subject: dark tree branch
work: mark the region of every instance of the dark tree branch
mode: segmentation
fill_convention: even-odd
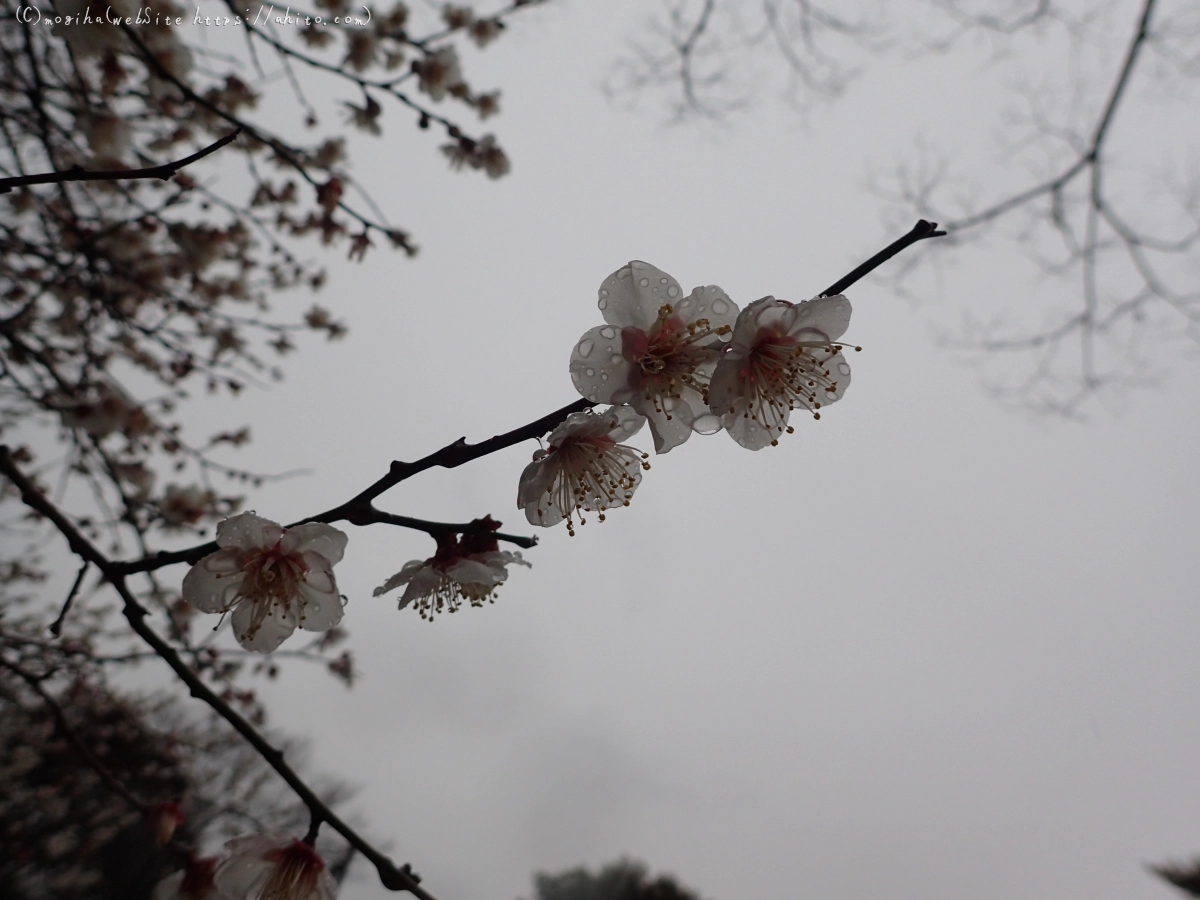
[[[251,724],[211,690],[183,660],[173,647],[145,623],[149,612],[134,597],[117,565],[98,550],[66,517],[17,467],[7,446],[0,445],[0,470],[18,490],[25,505],[50,520],[66,540],[73,553],[94,565],[106,576],[123,601],[123,613],[132,628],[174,671],[187,686],[192,695],[206,703],[235,729],[287,783],[309,810],[312,817],[327,823],[376,866],[381,883],[390,890],[411,892],[421,900],[435,899],[419,885],[419,879],[407,864],[398,868],[331,810],[285,761],[283,752],[271,745]]]
[[[0,194],[11,192],[15,187],[79,181],[113,181],[157,178],[163,180],[171,178],[181,169],[219,150],[237,138],[243,130],[239,127],[208,146],[182,159],[147,168],[128,170],[89,171],[77,166],[58,172],[0,178]]]
[[[569,415],[596,406],[591,401],[580,399],[521,427],[476,444],[467,444],[465,436],[414,462],[393,461],[387,474],[350,500],[329,510],[291,523],[288,527],[295,527],[306,522],[332,523],[346,521],[359,525],[381,522],[415,528],[434,535],[450,532],[465,533],[480,533],[485,530],[478,519],[464,526],[431,522],[383,513],[372,506],[374,500],[388,490],[414,475],[434,467],[453,468],[527,440],[541,437],[566,419]],[[932,222],[920,220],[909,233],[891,244],[826,289],[823,294],[828,295],[841,292],[906,248],[922,240],[943,235]],[[124,575],[155,570],[180,562],[194,563],[220,548],[214,541],[180,551],[162,552],[133,561],[112,563],[114,570]],[[496,535],[500,539],[525,547],[533,545],[533,539]]]
[[[443,534],[469,534],[484,533],[485,527],[480,519],[460,524],[435,522],[411,517],[383,512],[369,505],[369,514],[361,521],[350,519],[354,524],[359,525],[376,523],[393,525],[423,531],[432,536]],[[500,532],[491,532],[491,536],[498,541],[502,541],[513,544],[524,549],[530,549],[538,545],[537,536],[521,536],[511,535]]]

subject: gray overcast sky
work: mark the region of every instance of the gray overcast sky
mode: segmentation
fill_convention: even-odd
[[[1144,873],[1143,862],[1200,852],[1200,622],[1196,574],[1200,389],[1194,363],[1168,345],[1157,360],[1173,375],[1081,426],[1003,411],[980,390],[979,373],[934,344],[933,329],[954,327],[962,309],[1018,308],[1077,287],[1035,282],[1017,249],[1000,241],[953,259],[943,295],[917,308],[872,281],[851,290],[854,384],[819,423],[801,418],[780,447],[751,454],[722,435],[696,439],[654,462],[631,506],[569,538],[563,528],[543,532],[530,570],[514,570],[496,605],[427,624],[370,591],[409,560],[432,555],[432,541],[402,530],[355,529],[338,575],[362,679],[352,692],[297,664],[268,692],[279,729],[312,737],[312,766],[364,786],[355,804],[369,836],[413,864],[439,900],[508,900],[529,893],[530,873],[635,855],[717,900],[820,898],[1167,898],[1172,890]],[[862,188],[867,167],[906,155],[917,130],[951,151],[988,147],[1002,94],[978,52],[908,64],[881,61],[841,102],[800,128],[786,107],[768,102],[719,133],[661,129],[652,111],[634,115],[608,104],[597,85],[647,4],[566,0],[529,13],[466,69],[476,88],[503,87],[503,113],[494,123],[514,170],[501,182],[448,173],[434,141],[401,116],[384,117],[384,140],[354,139],[356,170],[394,221],[413,230],[423,252],[414,262],[382,250],[357,266],[330,255],[331,279],[320,300],[351,325],[342,343],[307,342],[282,384],[204,413],[214,425],[253,423],[254,440],[237,461],[266,472],[312,467],[314,476],[262,487],[247,506],[284,522],[343,501],[383,472],[391,458],[414,459],[462,435],[479,441],[576,399],[566,369],[573,342],[599,320],[597,286],[628,259],[644,259],[691,286],[719,283],[741,306],[765,294],[805,300],[897,235],[881,226],[881,201]],[[514,506],[518,475],[536,447],[532,442],[451,472],[431,471],[384,496],[382,509],[452,521],[491,513],[513,531],[532,532]],[[343,896],[359,900],[389,896],[363,868]],[[1025,176],[997,169],[997,184]]]

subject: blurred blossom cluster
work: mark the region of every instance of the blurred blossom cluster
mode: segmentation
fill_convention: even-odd
[[[284,375],[276,360],[298,348],[304,335],[345,336],[344,308],[300,302],[277,312],[270,301],[279,291],[321,291],[327,275],[303,245],[338,247],[356,261],[380,246],[416,255],[411,233],[386,219],[354,171],[346,131],[416,142],[450,164],[500,178],[511,166],[495,135],[474,133],[472,123],[500,113],[500,90],[471,85],[470,58],[503,35],[510,17],[541,0],[497,3],[485,11],[461,4],[389,4],[360,22],[347,0],[315,0],[324,24],[275,29],[265,7],[228,30],[196,26],[192,16],[226,18],[240,10],[209,0],[191,8],[170,0],[112,0],[107,18],[85,0],[55,0],[56,24],[29,24],[14,0],[0,4],[0,375],[0,455],[27,473],[32,487],[23,495],[8,478],[0,484],[6,542],[46,522],[19,504],[33,492],[51,499],[80,537],[111,556],[154,555],[156,541],[217,531],[218,546],[179,582],[148,566],[129,579],[125,605],[110,603],[115,579],[85,564],[65,601],[25,591],[51,577],[38,552],[6,546],[0,577],[0,897],[330,898],[334,879],[316,849],[292,836],[309,824],[308,810],[274,796],[266,813],[254,806],[269,762],[227,729],[207,742],[164,701],[120,700],[104,686],[106,673],[176,653],[178,666],[253,728],[265,725],[265,712],[250,677],[278,678],[283,657],[315,662],[348,687],[356,675],[351,651],[341,650],[343,605],[332,571],[345,546],[345,534],[319,522],[288,529],[241,510],[244,490],[270,477],[230,465],[220,457],[250,441],[250,429],[234,422],[209,435],[188,432],[189,403],[198,393],[227,397]],[[502,552],[489,533],[442,536],[431,564],[402,578],[409,603],[426,614],[489,602],[521,554]],[[142,615],[171,649],[145,647],[116,613]],[[200,612],[214,612],[242,646],[219,647]],[[153,811],[169,800],[186,821],[167,835]],[[235,839],[220,859],[192,855],[202,836],[211,852],[214,838]],[[310,638],[269,656],[297,630]],[[131,177],[170,164],[162,177]],[[144,879],[136,885],[120,882],[122,871]]]
[[[503,34],[507,17],[535,2],[518,2],[486,12],[461,4],[428,7],[397,2],[358,22],[348,0],[318,0],[314,13],[326,21],[287,29],[248,15],[227,31],[193,25],[193,16],[225,18],[232,8],[208,1],[193,9],[169,0],[114,0],[109,17],[84,23],[87,0],[61,0],[53,10],[63,20],[49,27],[18,27],[16,0],[0,0],[0,14],[15,26],[0,29],[0,121],[7,137],[0,149],[0,178],[80,169],[120,172],[178,161],[241,129],[234,143],[164,179],[96,180],[18,186],[0,191],[0,340],[5,364],[0,374],[0,440],[32,422],[56,430],[67,447],[66,477],[85,480],[108,509],[102,515],[145,535],[154,528],[197,529],[237,510],[242,497],[213,483],[214,475],[253,485],[257,476],[213,461],[212,451],[246,442],[245,428],[204,438],[186,434],[181,423],[187,400],[198,392],[237,395],[251,382],[283,377],[274,359],[295,350],[297,332],[315,331],[336,339],[347,333],[343,320],[321,305],[300,316],[271,314],[270,294],[294,288],[322,289],[326,273],[297,250],[297,241],[314,237],[323,245],[341,244],[353,260],[380,246],[417,253],[409,232],[386,221],[354,174],[346,150],[345,127],[379,136],[387,118],[392,141],[406,120],[413,139],[446,156],[452,169],[468,168],[498,179],[511,167],[494,134],[472,135],[450,107],[481,119],[498,114],[500,91],[472,88],[458,45],[485,48]],[[297,111],[294,128],[267,127],[262,116],[279,94]],[[318,80],[334,83],[344,97],[322,112],[304,94]],[[154,480],[168,469],[179,473],[167,491],[155,493]],[[442,142],[424,136],[431,126],[446,135]],[[21,452],[37,464],[33,442]]]
[[[45,693],[52,698],[61,720],[28,687],[6,677],[0,719],[0,846],[0,895],[9,900],[75,900],[80,897],[165,898],[209,897],[213,900],[243,900],[272,895],[253,892],[275,873],[267,856],[272,849],[288,849],[295,840],[276,836],[305,827],[307,819],[266,776],[265,763],[228,730],[185,716],[177,701],[165,696],[150,699],[127,697],[84,671],[78,645],[58,650],[51,673],[29,650],[14,652],[14,640],[5,638],[5,676],[15,669],[36,675]],[[328,891],[328,868],[314,849],[309,847],[299,871]],[[325,858],[345,858],[344,844],[322,840]],[[97,766],[80,766],[79,743],[92,751]],[[199,855],[197,847],[217,848],[229,845],[219,858]],[[114,793],[110,780],[129,792],[124,796]]]

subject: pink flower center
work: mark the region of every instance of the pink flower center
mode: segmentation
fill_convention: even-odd
[[[325,868],[325,863],[312,847],[299,840],[295,840],[288,846],[267,851],[264,858],[276,865],[259,895],[259,900],[300,900],[307,897],[316,888],[319,876]]]
[[[247,551],[243,557],[242,569],[245,574],[242,593],[253,600],[273,600],[285,602],[295,594],[297,585],[304,580],[308,567],[300,553],[287,553],[282,550],[280,541],[268,550],[254,549]]]
[[[658,409],[657,397],[679,398],[684,387],[706,395],[708,380],[697,371],[701,364],[715,358],[714,351],[700,344],[710,338],[730,332],[729,326],[712,329],[707,318],[685,324],[669,303],[659,309],[658,317],[648,332],[631,326],[622,329],[622,356],[635,366],[630,375],[630,386],[644,393],[645,399],[654,401]]]

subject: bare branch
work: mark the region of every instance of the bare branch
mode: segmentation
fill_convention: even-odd
[[[140,169],[124,170],[87,171],[77,165],[65,171],[0,178],[0,194],[11,192],[15,187],[82,181],[110,181],[148,179],[166,180],[172,177],[181,169],[215,152],[235,140],[242,132],[240,126],[208,146],[180,160]]]
[[[192,695],[206,703],[232,726],[268,763],[287,783],[315,817],[327,823],[375,865],[382,884],[391,890],[410,892],[422,900],[435,899],[419,885],[419,879],[407,864],[399,868],[371,845],[330,809],[285,761],[283,752],[270,744],[251,724],[211,690],[187,665],[172,646],[148,626],[145,620],[149,612],[135,598],[125,583],[125,576],[37,488],[17,467],[7,446],[0,445],[0,470],[18,489],[25,504],[51,521],[68,542],[72,552],[91,563],[104,573],[123,601],[123,612],[132,629],[168,664],[188,687]]]

